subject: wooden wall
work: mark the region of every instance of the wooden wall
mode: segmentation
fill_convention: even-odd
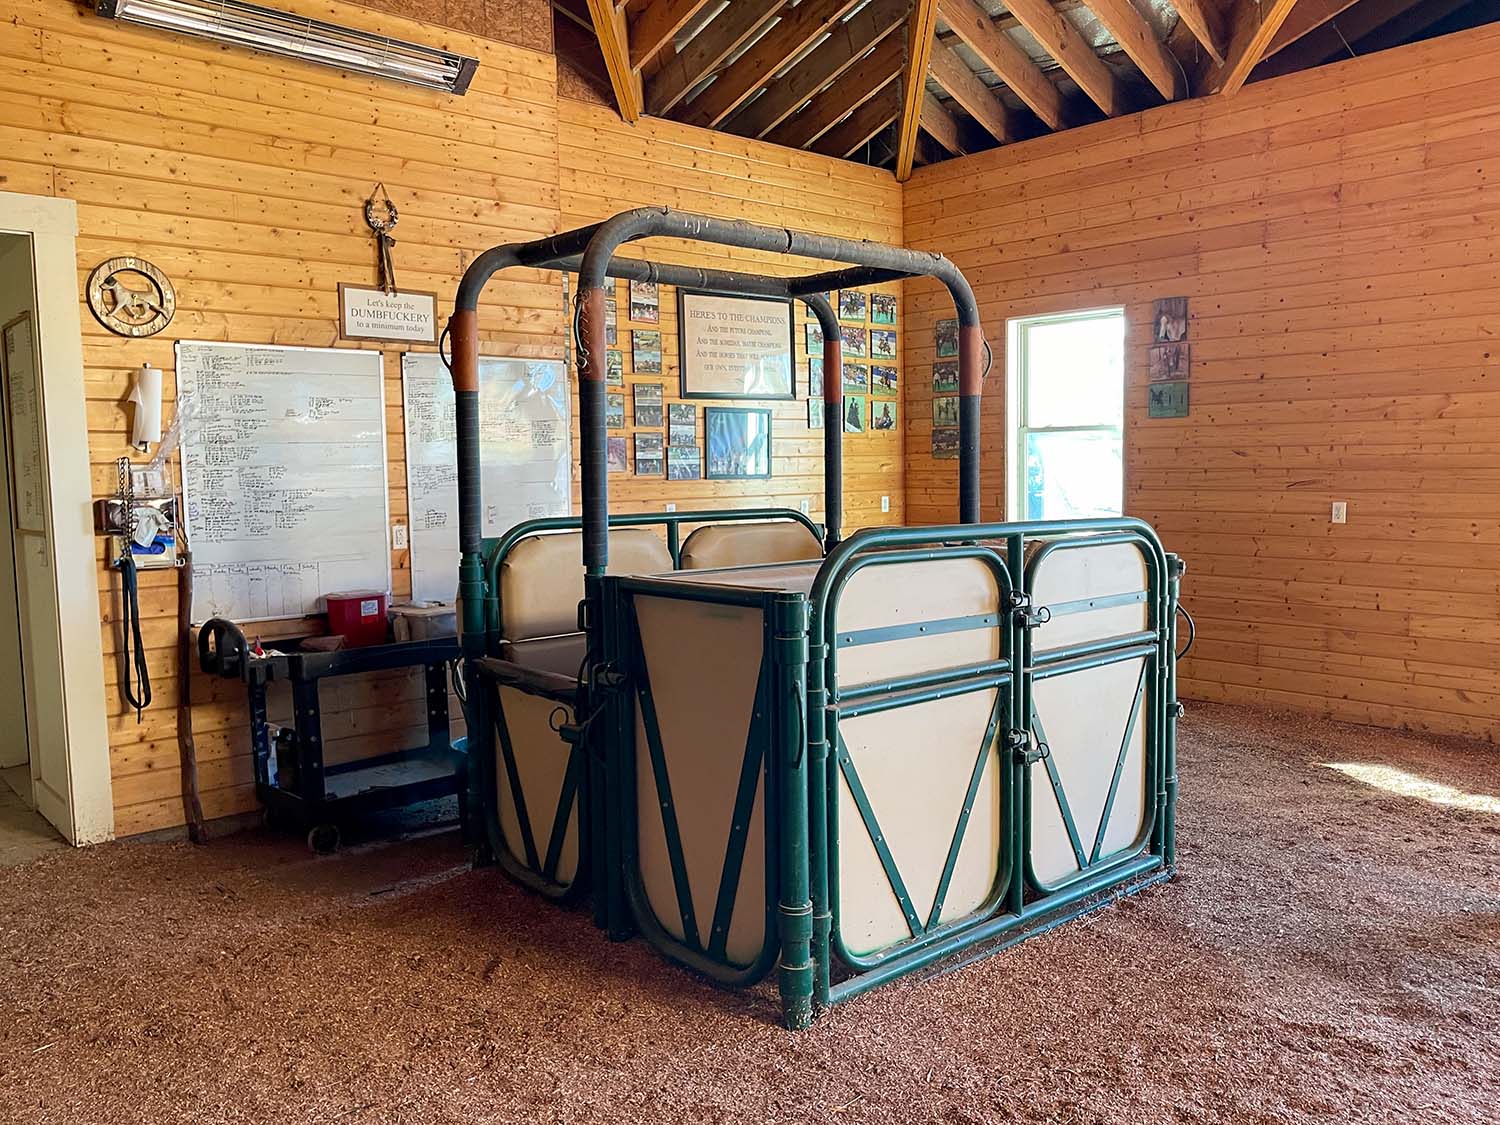
[[[1200,626],[1197,648],[1183,669],[1183,693],[1200,699],[1279,705],[1371,723],[1500,739],[1500,351],[1494,339],[1500,279],[1500,27],[1491,26],[1247,87],[1238,96],[1190,102],[919,170],[904,192],[908,241],[953,255],[975,283],[997,359],[984,410],[985,516],[998,516],[1003,497],[1005,318],[1116,304],[1127,307],[1126,511],[1151,521],[1189,564],[1185,597]],[[955,486],[954,464],[929,458],[931,325],[941,302],[929,286],[908,285],[908,517],[915,522],[948,518]],[[1146,418],[1146,351],[1153,298],[1189,296],[1192,416],[1181,421]],[[1331,501],[1348,501],[1348,524],[1330,524]]]
[[[116,458],[127,454],[129,372],[146,360],[165,369],[167,415],[172,410],[174,340],[191,339],[326,346],[336,345],[336,283],[373,283],[375,250],[360,209],[376,181],[382,181],[401,207],[395,270],[403,287],[439,292],[442,315],[463,268],[483,247],[549,233],[635,203],[661,203],[900,240],[900,188],[885,174],[814,156],[792,157],[757,143],[661,123],[630,129],[606,112],[558,100],[553,56],[328,0],[280,0],[280,6],[339,23],[458,49],[481,60],[469,95],[456,98],[101,21],[68,0],[14,0],[0,29],[0,190],[70,197],[80,204],[79,283],[108,256],[138,253],[164,269],[177,285],[178,314],[166,333],[142,342],[112,336],[83,313],[91,463],[96,494],[114,491]],[[139,725],[118,692],[118,591],[101,562],[99,584],[117,835],[181,824],[173,684],[177,667],[175,575],[143,574],[141,601],[156,700]],[[621,507],[810,500],[816,515],[822,502],[803,402],[777,406],[777,477],[767,486],[682,485],[614,477]],[[194,720],[205,809],[211,818],[254,808],[243,700],[238,685],[196,678]],[[419,683],[408,677],[389,682],[340,684],[325,702],[331,761],[412,743],[424,721]],[[491,283],[480,310],[486,352],[561,358],[565,315],[557,276],[521,272]],[[876,522],[882,492],[899,520],[904,461],[898,433],[854,437],[850,443],[850,520]],[[384,349],[392,522],[407,520],[398,346]],[[670,296],[663,301],[669,387],[674,381],[675,327]],[[396,598],[411,590],[406,552],[392,553]],[[379,6],[411,11],[405,0]]]

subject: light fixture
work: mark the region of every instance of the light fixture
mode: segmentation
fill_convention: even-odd
[[[104,17],[245,47],[249,49],[458,94],[465,93],[478,64],[476,59],[456,53],[345,28],[277,10],[235,0],[96,0],[96,13]]]

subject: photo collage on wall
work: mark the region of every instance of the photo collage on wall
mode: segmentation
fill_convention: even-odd
[[[1159,298],[1153,303],[1152,322],[1152,342],[1148,349],[1147,362],[1148,386],[1148,418],[1183,418],[1189,414],[1189,383],[1191,368],[1191,345],[1188,339],[1189,331],[1188,299],[1184,297]]]
[[[932,379],[932,406],[931,455],[936,459],[957,459],[959,447],[959,405],[958,324],[956,319],[941,319],[936,322],[934,333],[935,357]]]
[[[895,432],[899,430],[899,342],[897,328],[897,299],[894,295],[856,290],[839,290],[835,304],[840,325],[842,368],[839,375],[844,401],[841,423],[846,432]],[[813,368],[816,364],[819,385],[823,376],[821,335],[815,322],[808,324],[809,364],[809,385],[814,384]],[[809,427],[819,428],[826,423],[822,402],[809,401]]]

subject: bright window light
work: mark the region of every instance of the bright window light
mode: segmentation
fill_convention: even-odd
[[[1500,797],[1467,792],[1442,783],[1422,778],[1390,766],[1358,763],[1321,763],[1327,768],[1335,770],[1366,785],[1403,796],[1415,798],[1436,805],[1500,815]]]

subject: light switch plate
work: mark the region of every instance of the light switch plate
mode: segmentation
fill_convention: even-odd
[[[1331,508],[1331,523],[1338,524],[1347,524],[1347,502],[1343,501],[1333,501]]]
[[[392,545],[394,550],[403,550],[408,548],[408,530],[407,525],[399,523],[392,525]]]
[[[675,502],[668,502],[665,506],[665,511],[669,513],[677,511],[677,506]]]
[[[810,502],[807,498],[803,498],[800,502],[800,511],[805,515],[810,512]]]
[[[890,509],[890,497],[887,495],[882,495],[881,500],[881,513],[889,513]]]

